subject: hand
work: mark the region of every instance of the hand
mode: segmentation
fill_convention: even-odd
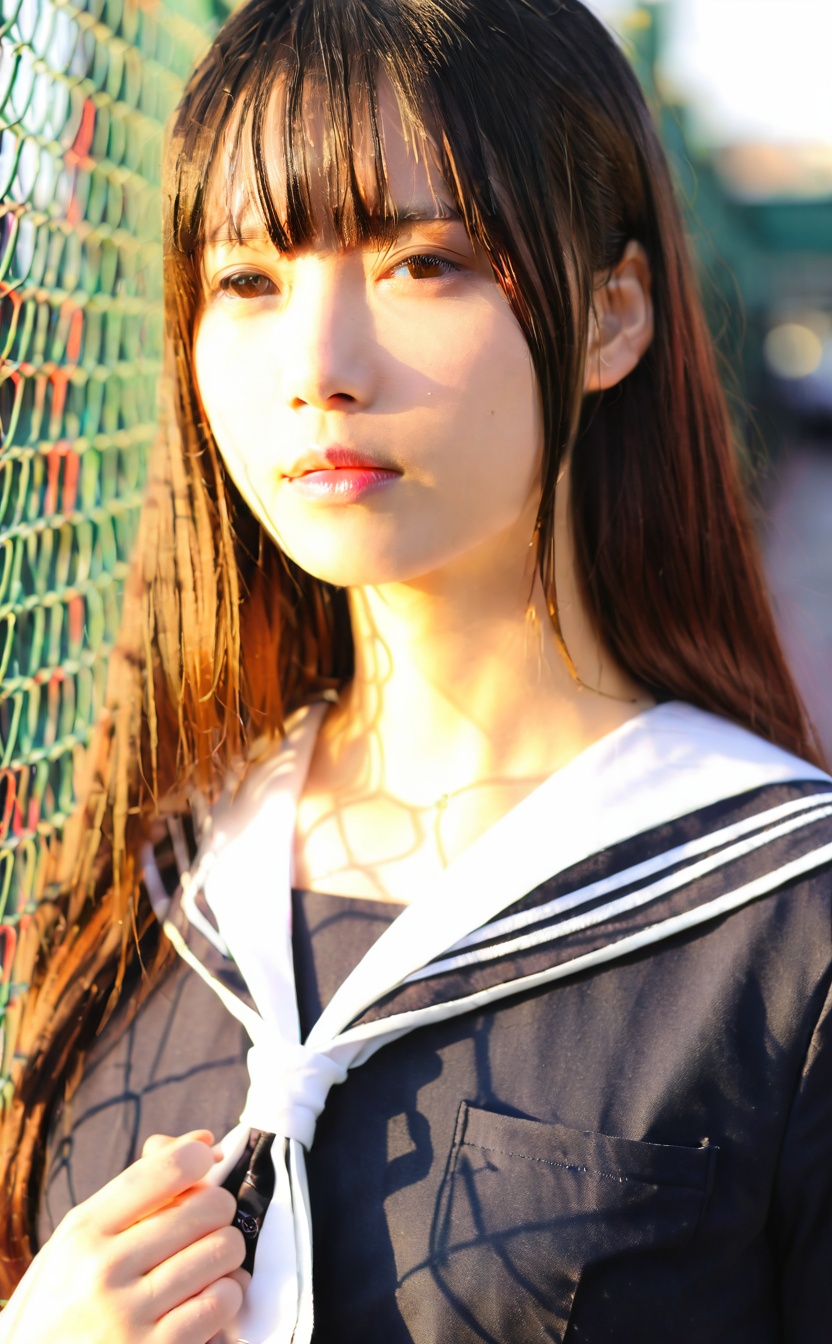
[[[157,1135],[147,1141],[141,1159],[68,1214],[36,1257],[0,1317],[0,1344],[139,1344],[206,1344],[237,1316],[248,1277],[240,1269],[245,1253],[244,1237],[231,1223],[236,1207],[230,1192],[203,1182],[216,1160],[211,1133],[199,1130],[176,1139]]]

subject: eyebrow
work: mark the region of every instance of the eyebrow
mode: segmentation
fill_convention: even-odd
[[[462,223],[462,216],[453,206],[443,204],[438,211],[416,206],[395,214],[387,220],[379,220],[371,235],[374,239],[389,242],[405,227],[425,224],[446,223]],[[212,246],[226,243],[243,245],[261,243],[272,244],[267,231],[263,223],[237,227],[230,218],[206,235],[206,245]]]

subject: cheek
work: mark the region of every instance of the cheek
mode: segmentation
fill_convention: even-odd
[[[242,326],[224,321],[209,313],[199,325],[194,343],[194,374],[201,401],[214,437],[231,476],[245,496],[249,494],[246,470],[250,466],[251,444],[258,444],[262,436],[262,427],[259,423],[263,412],[262,373],[248,335]]]
[[[500,312],[493,324],[478,329],[463,356],[463,361],[457,373],[457,379],[473,423],[490,423],[492,433],[488,437],[498,439],[505,448],[507,437],[517,452],[530,454],[536,441],[535,427],[538,419],[536,383],[531,357],[524,338],[512,315]]]
[[[220,439],[231,426],[236,427],[239,418],[245,416],[245,399],[240,396],[239,372],[246,365],[238,348],[242,343],[240,337],[224,323],[216,320],[211,313],[200,322],[194,342],[193,358],[195,379],[202,403],[216,438]]]
[[[499,291],[493,291],[470,312],[458,314],[459,320],[431,347],[438,392],[442,431],[434,437],[427,450],[428,462],[440,456],[443,476],[456,475],[465,489],[474,490],[478,499],[490,495],[508,512],[523,504],[539,479],[542,454],[542,433],[538,390],[530,352],[514,315]]]
[[[231,386],[236,386],[236,368],[230,368],[228,336],[219,329],[219,325],[208,316],[201,321],[198,327],[193,346],[193,361],[195,381],[202,405],[215,437],[225,452],[222,441],[226,436],[231,406]],[[239,397],[235,397],[235,411],[239,414]]]

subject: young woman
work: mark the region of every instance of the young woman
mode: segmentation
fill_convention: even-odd
[[[187,89],[167,152],[166,237],[169,414],[145,510],[110,703],[60,877],[41,907],[14,1099],[3,1128],[4,1344],[245,1341],[580,1341],[622,1344],[821,1344],[832,1333],[832,822],[832,796],[774,634],[744,507],[729,426],[661,152],[634,77],[606,32],[576,0],[249,0],[224,29]]]

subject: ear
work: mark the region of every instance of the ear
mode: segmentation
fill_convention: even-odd
[[[629,241],[620,260],[602,284],[595,290],[590,318],[584,388],[584,392],[597,392],[614,386],[630,373],[639,361],[652,340],[654,325],[650,270],[646,252],[639,242]]]

